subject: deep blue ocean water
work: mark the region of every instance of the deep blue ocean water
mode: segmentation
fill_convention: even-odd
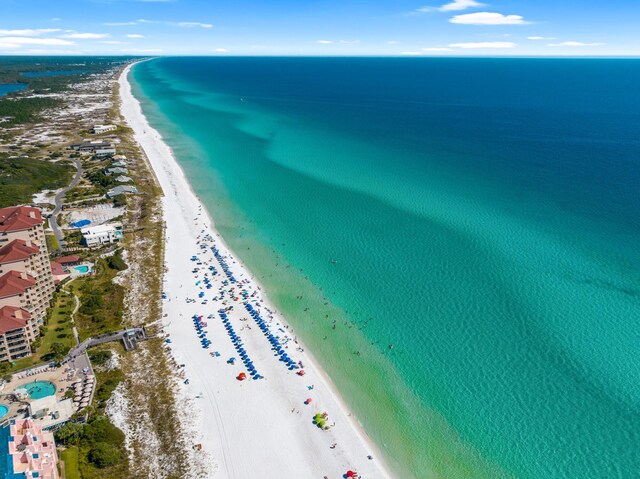
[[[477,478],[635,478],[640,470],[640,172],[640,61],[605,59],[165,58],[136,65],[133,88],[152,124],[164,135],[225,239],[263,282],[271,297],[314,352],[400,477]]]

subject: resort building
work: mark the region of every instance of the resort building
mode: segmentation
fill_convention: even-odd
[[[0,276],[4,276],[10,272],[24,273],[35,281],[35,285],[30,286],[28,292],[22,293],[29,295],[28,307],[24,304],[9,304],[27,309],[39,324],[42,324],[46,311],[52,298],[55,287],[48,256],[43,226],[44,222],[39,209],[25,206],[19,206],[0,209]],[[5,278],[5,287],[8,282],[20,282],[13,276]]]
[[[46,306],[43,307],[38,297],[35,278],[23,272],[10,271],[0,277],[0,307],[9,306],[24,309],[30,313],[37,325],[42,324],[42,319],[46,311]]]
[[[100,134],[108,132],[117,130],[117,126],[115,125],[95,125],[92,129],[92,133],[96,134]]]
[[[31,300],[31,308],[27,308],[36,318],[41,325],[46,312],[50,304],[55,286],[49,260],[46,254],[46,247],[40,248],[30,241],[16,239],[0,248],[0,275],[11,273],[27,275],[35,280],[35,285]],[[45,254],[41,254],[43,249]]]
[[[0,310],[0,361],[13,361],[31,354],[30,344],[35,338],[34,328],[35,326],[32,322],[30,313],[26,310],[21,308],[10,306],[3,306]]]
[[[119,195],[127,193],[130,193],[137,194],[138,192],[137,188],[133,186],[127,185],[119,185],[108,191],[106,195],[108,199],[109,198],[112,198]]]
[[[60,257],[55,260],[58,263],[62,265],[67,271],[69,267],[76,266],[80,265],[82,262],[82,258],[78,255],[69,255]]]
[[[121,175],[117,177],[116,176],[115,180],[120,183],[127,183],[132,181],[132,178],[129,177],[124,175]]]
[[[8,443],[2,445],[2,452],[8,451],[7,462],[7,472],[5,477],[9,478],[40,479],[59,479],[57,464],[58,460],[53,433],[44,431],[30,419],[13,419],[3,429],[2,438]]]
[[[83,228],[81,231],[85,242],[88,247],[95,247],[115,242],[122,239],[122,225],[118,223],[106,224],[93,227]]]
[[[126,167],[127,165],[127,163],[123,161],[119,160],[118,161],[112,162],[111,165],[113,167]]]

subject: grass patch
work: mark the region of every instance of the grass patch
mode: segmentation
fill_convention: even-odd
[[[80,471],[79,466],[79,449],[76,447],[71,447],[64,450],[60,453],[60,459],[64,461],[65,469],[65,479],[81,479]]]
[[[57,251],[59,248],[59,244],[57,238],[53,235],[45,235],[47,243],[48,251],[50,252]]]

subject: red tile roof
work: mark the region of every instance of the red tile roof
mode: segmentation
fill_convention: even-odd
[[[35,286],[36,282],[34,278],[27,274],[14,271],[9,271],[9,272],[0,277],[0,298],[8,297],[23,293],[29,288]]]
[[[61,264],[64,265],[64,264],[80,262],[81,260],[80,256],[78,255],[67,255],[69,256],[64,256],[56,259],[56,262]]]
[[[64,270],[63,266],[59,263],[55,261],[51,261],[53,262],[50,262],[52,274],[55,275],[62,275],[67,274]]]
[[[20,206],[16,207],[0,208],[0,232],[7,232],[18,231],[32,228],[33,226],[44,223],[39,209],[25,206]]]
[[[0,309],[0,335],[5,334],[6,332],[26,327],[31,316],[29,312],[21,308],[10,306],[5,306]]]
[[[0,248],[0,264],[12,262],[26,259],[39,252],[39,248],[34,244],[32,242],[29,246],[26,241],[17,239]]]

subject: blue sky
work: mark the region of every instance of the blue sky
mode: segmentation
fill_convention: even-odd
[[[0,22],[0,54],[229,55],[406,55],[411,56],[492,55],[590,56],[601,55],[640,55],[640,0],[261,0],[2,0]]]

